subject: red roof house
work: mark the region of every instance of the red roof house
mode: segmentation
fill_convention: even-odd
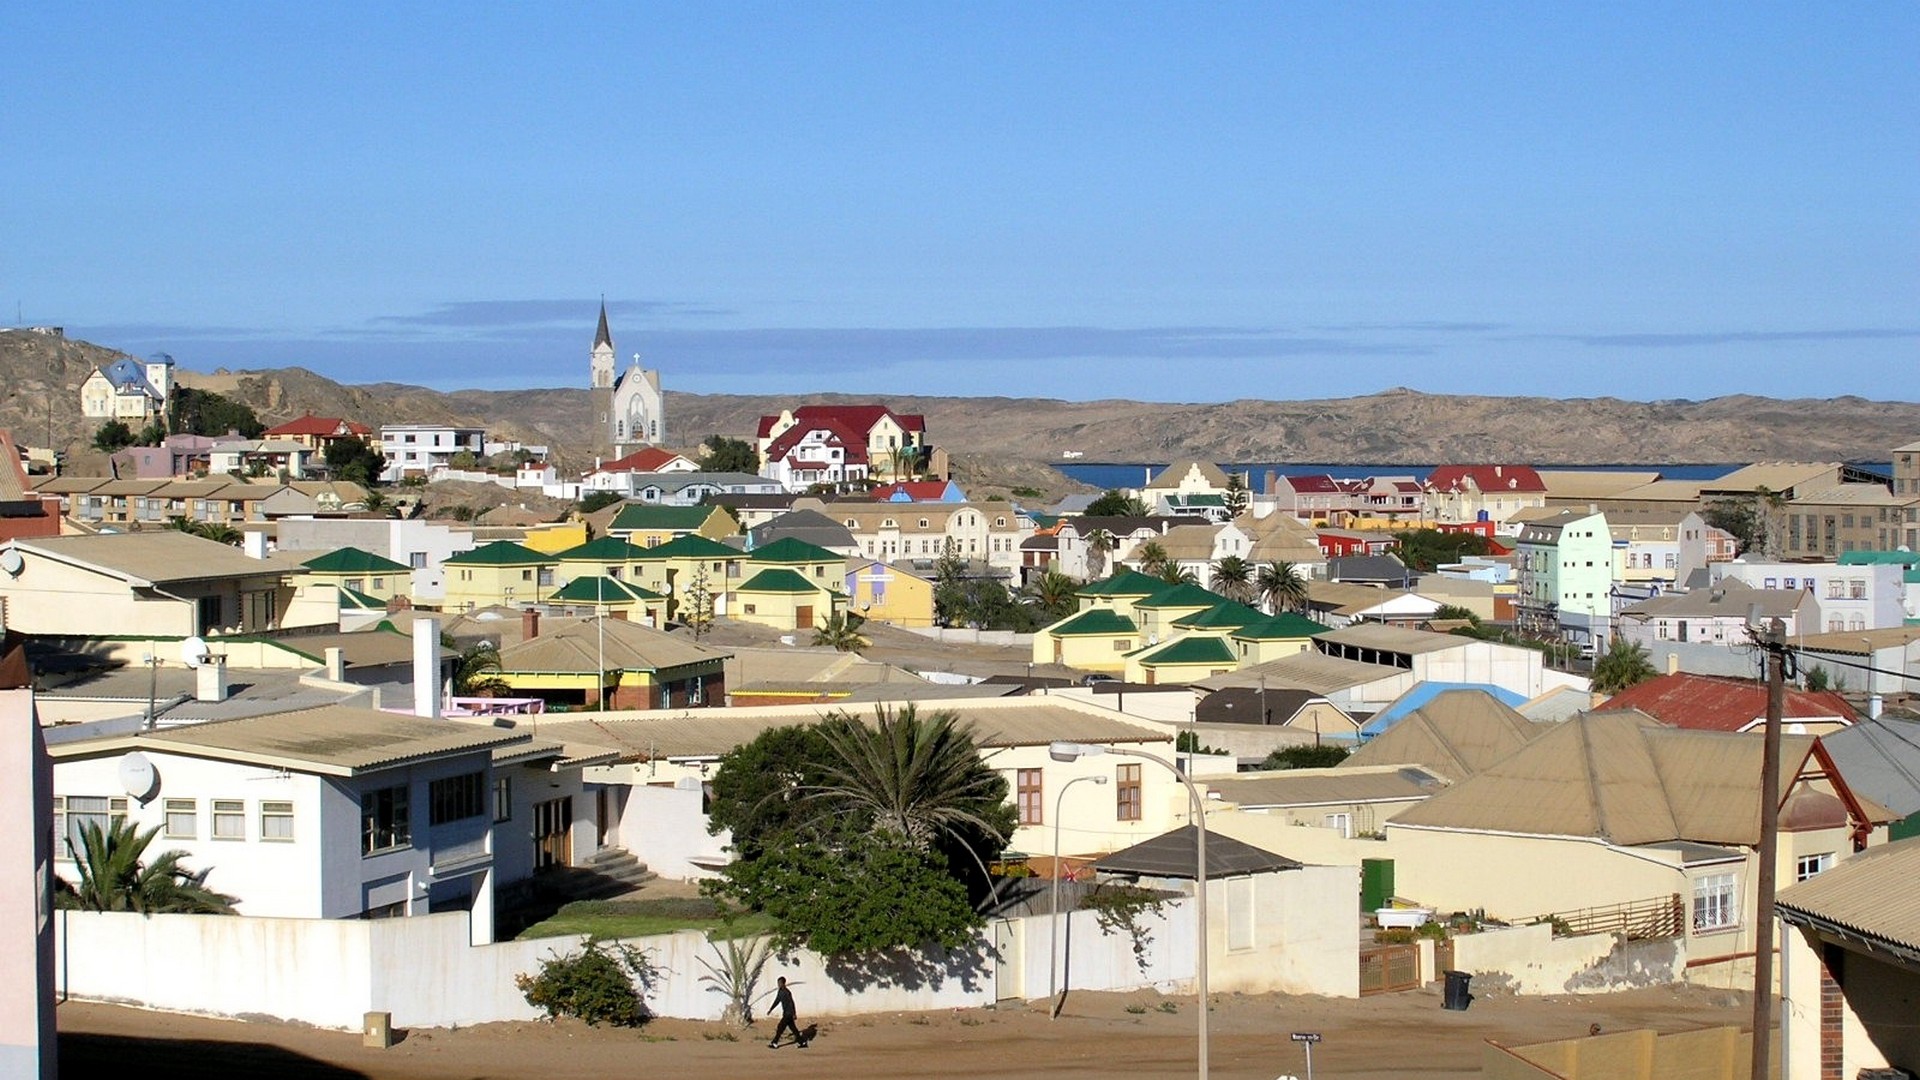
[[[1765,724],[1767,691],[1764,683],[1753,680],[1679,672],[1662,675],[1625,689],[1605,702],[1605,710],[1637,709],[1668,725],[1681,728],[1735,732],[1761,729]],[[1831,691],[1811,691],[1787,687],[1783,717],[1789,731],[1794,723],[1828,728],[1851,725],[1857,716],[1842,696]]]
[[[1427,479],[1426,485],[1429,490],[1448,491],[1475,489],[1483,492],[1504,491],[1534,493],[1546,493],[1546,485],[1534,468],[1523,465],[1447,465],[1436,468]]]

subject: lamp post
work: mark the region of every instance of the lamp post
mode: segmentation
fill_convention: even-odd
[[[1198,1077],[1202,1080],[1209,1080],[1208,1002],[1208,967],[1206,829],[1203,801],[1197,788],[1187,774],[1170,760],[1136,749],[1061,741],[1050,744],[1049,753],[1054,760],[1064,762],[1105,754],[1143,759],[1167,768],[1188,790],[1191,817],[1196,827],[1196,911],[1198,947],[1196,957],[1196,979],[1199,997],[1197,1043]]]
[[[1099,785],[1108,784],[1108,778],[1102,774],[1075,777],[1063,784],[1057,794],[1053,828],[1053,851],[1050,914],[1051,934],[1050,941],[1049,976],[1050,1020],[1057,1019],[1062,1004],[1058,994],[1057,976],[1061,950],[1059,887],[1060,875],[1060,844],[1064,796],[1068,788],[1081,781],[1091,781]]]

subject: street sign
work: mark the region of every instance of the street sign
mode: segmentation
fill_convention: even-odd
[[[1315,1032],[1295,1032],[1290,1035],[1291,1041],[1302,1043],[1317,1043],[1322,1041],[1322,1034]]]

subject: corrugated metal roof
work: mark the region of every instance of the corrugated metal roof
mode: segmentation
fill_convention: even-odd
[[[1920,812],[1920,721],[1884,716],[1823,736],[1821,741],[1851,789],[1857,794],[1872,799],[1902,818]]]
[[[1913,886],[1920,878],[1920,837],[1877,847],[1851,857],[1831,869],[1781,892],[1776,902],[1787,922],[1798,922],[1809,916],[1912,950],[1920,950],[1920,890]]]
[[[1458,636],[1373,623],[1361,623],[1318,635],[1317,640],[1340,645],[1410,655],[1415,655],[1466,647],[1472,641]],[[1391,591],[1372,590],[1382,600],[1392,595]]]
[[[1235,779],[1209,780],[1206,785],[1226,801],[1251,809],[1274,807],[1405,801],[1426,799],[1445,786],[1444,780],[1415,765],[1391,765],[1362,768],[1297,769],[1260,774],[1239,774]]]
[[[131,533],[16,539],[16,545],[60,560],[99,568],[129,578],[156,583],[273,575],[282,571],[245,555],[237,548],[168,528]]]
[[[1099,871],[1159,878],[1195,879],[1198,867],[1198,827],[1187,825],[1102,858],[1093,864]],[[1301,869],[1300,862],[1218,833],[1209,833],[1207,837],[1206,867],[1209,880],[1252,874]]]
[[[1704,730],[1739,731],[1764,720],[1767,706],[1765,685],[1753,680],[1681,672],[1664,674],[1629,687],[1609,698],[1603,707],[1610,711],[1635,709],[1671,726]],[[1783,716],[1789,720],[1834,719],[1850,724],[1855,715],[1851,706],[1835,692],[1786,688]]]
[[[1453,690],[1435,696],[1357,749],[1338,767],[1351,768],[1397,764],[1419,764],[1459,783],[1508,756],[1547,731],[1485,692]]]
[[[584,673],[602,670],[655,671],[724,660],[728,653],[685,641],[671,634],[626,620],[584,620],[544,629],[537,637],[500,649],[500,669],[507,673]]]
[[[428,720],[380,711],[340,706],[325,707],[170,728],[122,738],[74,742],[49,750],[55,757],[92,757],[139,748],[329,775],[350,776],[440,757],[477,752],[529,741],[530,733],[442,720]]]
[[[1299,689],[1325,694],[1409,674],[1403,668],[1341,659],[1309,651],[1251,666],[1196,682],[1194,686],[1205,691],[1240,686],[1258,686],[1263,684],[1272,689]]]

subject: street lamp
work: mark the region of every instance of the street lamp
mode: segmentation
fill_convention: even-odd
[[[1137,749],[1062,741],[1050,744],[1049,753],[1053,760],[1064,762],[1105,754],[1144,759],[1166,768],[1187,787],[1191,817],[1196,827],[1196,911],[1198,947],[1196,961],[1196,977],[1199,998],[1198,1019],[1198,1075],[1201,1080],[1209,1080],[1208,1004],[1208,966],[1206,830],[1203,801],[1197,788],[1187,774],[1170,760]]]
[[[1064,783],[1057,794],[1053,830],[1053,850],[1050,917],[1051,927],[1049,973],[1050,1020],[1057,1018],[1061,1005],[1057,985],[1057,975],[1061,949],[1060,918],[1060,844],[1063,800],[1068,788],[1082,781],[1091,781],[1099,785],[1108,784],[1108,778],[1102,774],[1078,776]]]

